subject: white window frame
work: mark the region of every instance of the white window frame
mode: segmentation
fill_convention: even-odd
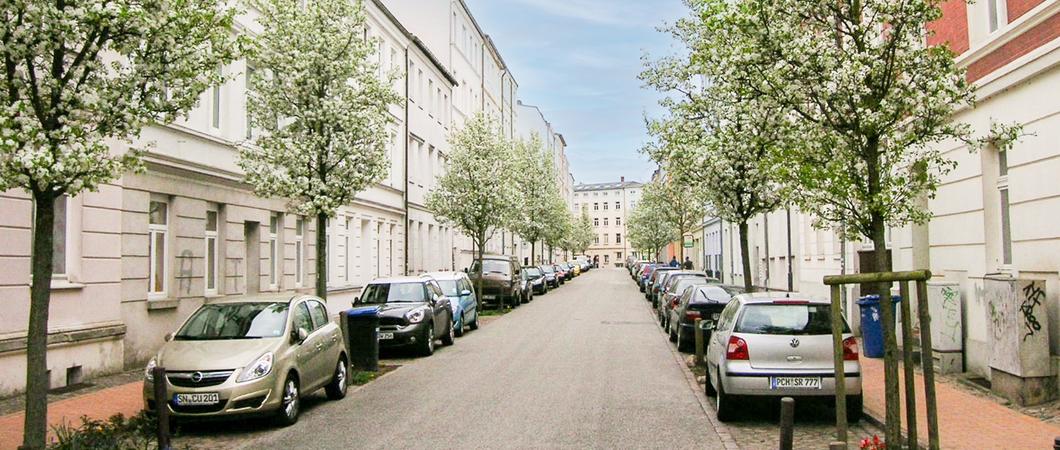
[[[1007,0],[987,0],[985,4],[987,11],[987,29],[989,33],[993,33],[1003,28],[1008,24],[1007,9]]]
[[[300,216],[296,218],[295,243],[295,254],[296,258],[295,269],[295,287],[303,287],[304,283],[305,265],[305,248],[304,244],[305,230],[305,219]]]
[[[280,277],[278,273],[280,265],[278,261],[280,257],[279,240],[279,233],[282,228],[282,216],[277,213],[270,214],[269,233],[269,256],[270,262],[269,287],[274,290],[279,288]]]
[[[222,125],[221,118],[223,114],[221,104],[223,95],[222,90],[222,83],[217,83],[211,87],[211,96],[210,127],[215,130],[220,130]],[[217,68],[217,75],[222,76],[224,75],[223,68],[220,64]]]
[[[169,260],[168,247],[169,243],[168,220],[170,204],[167,200],[149,200],[148,217],[148,249],[149,267],[147,291],[149,300],[167,298],[169,284]],[[164,204],[166,210],[162,217],[165,223],[159,224],[152,224],[150,219],[151,213],[151,206],[154,203]],[[162,267],[158,268],[156,255],[159,250],[157,246],[157,235],[162,235],[161,259]],[[161,290],[154,290],[154,281],[160,274],[162,282]]]
[[[220,215],[218,211],[210,208],[206,213],[204,228],[204,289],[205,295],[218,295],[219,268],[219,236],[218,231],[220,227]],[[212,213],[215,216],[214,229],[210,231],[209,224],[209,217]],[[213,251],[213,256],[211,260],[210,252],[211,248]],[[211,288],[211,280],[213,284]]]

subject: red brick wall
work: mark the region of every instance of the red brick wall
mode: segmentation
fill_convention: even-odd
[[[1021,16],[1038,5],[1044,2],[1046,0],[1007,0],[1007,13],[1008,21],[1010,22],[1014,21]]]
[[[1055,14],[1033,28],[1029,30],[987,55],[971,64],[967,69],[968,81],[975,81],[985,76],[1018,58],[1051,41],[1060,37],[1060,14]]]
[[[928,37],[928,44],[932,46],[939,45],[948,45],[953,52],[958,55],[963,53],[969,49],[968,25],[967,16],[967,0],[944,0],[940,6],[942,10],[942,18],[937,21],[928,24],[927,28],[934,33]],[[1043,0],[1013,0],[1031,2]]]

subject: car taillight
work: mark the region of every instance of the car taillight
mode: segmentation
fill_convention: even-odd
[[[734,336],[730,336],[730,337],[727,349],[726,359],[731,361],[734,360],[749,360],[749,351],[746,342],[741,338]]]
[[[847,361],[857,361],[859,358],[859,352],[858,345],[857,341],[855,337],[849,337],[843,341],[843,359]]]
[[[679,302],[679,299],[677,298],[673,298],[670,302],[670,307],[672,308],[676,308]]]
[[[693,321],[702,317],[700,311],[690,310],[689,310],[685,312],[685,314],[686,318]]]

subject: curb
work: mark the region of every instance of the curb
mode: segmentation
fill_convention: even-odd
[[[732,436],[727,426],[719,421],[713,407],[709,406],[709,402],[694,375],[685,363],[684,358],[674,347],[670,345],[667,338],[666,346],[670,351],[675,361],[681,369],[684,376],[697,401],[709,420],[724,447],[728,450],[739,450],[740,448]]]

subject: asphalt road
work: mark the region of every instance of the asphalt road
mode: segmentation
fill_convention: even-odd
[[[625,272],[617,269],[596,269],[475,331],[428,358],[420,358],[350,394],[342,402],[308,401],[300,422],[292,427],[260,433],[251,439],[238,442],[247,448],[301,449],[454,448],[724,448],[721,438],[688,379],[661,331],[646,312],[647,305]]]

